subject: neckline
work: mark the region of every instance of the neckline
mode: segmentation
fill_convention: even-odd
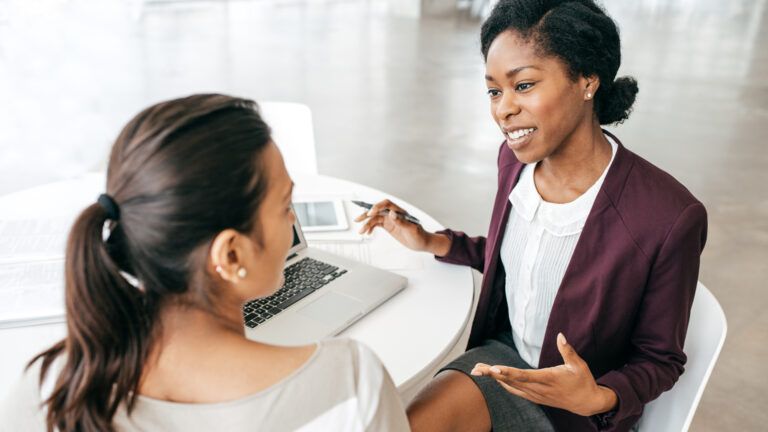
[[[297,376],[301,374],[315,362],[322,348],[327,345],[326,340],[315,343],[315,349],[311,356],[300,366],[286,376],[272,384],[256,392],[248,394],[239,398],[235,399],[218,402],[200,403],[176,402],[159,399],[139,394],[136,399],[137,401],[147,405],[168,409],[175,409],[193,407],[196,409],[218,409],[225,408],[247,403],[251,401],[268,395],[294,380]]]
[[[603,133],[611,145],[612,153],[611,158],[601,175],[591,186],[588,190],[572,201],[565,203],[553,203],[545,201],[538,192],[535,185],[534,172],[538,163],[525,165],[518,182],[509,194],[509,199],[515,212],[529,222],[533,221],[538,211],[541,220],[546,228],[555,235],[565,235],[572,234],[581,230],[597,195],[613,163],[618,152],[618,142],[613,136]]]

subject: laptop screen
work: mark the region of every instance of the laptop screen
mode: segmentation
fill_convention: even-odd
[[[293,226],[293,243],[291,248],[292,248],[298,245],[301,241],[297,232],[297,229],[295,223]]]
[[[306,242],[304,238],[298,218],[296,218],[292,228],[293,230],[293,242],[292,246],[289,251],[289,256],[290,256],[296,253],[300,250],[306,247]]]

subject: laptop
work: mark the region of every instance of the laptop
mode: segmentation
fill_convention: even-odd
[[[293,227],[293,243],[284,267],[285,282],[283,286],[271,296],[253,300],[244,305],[243,310],[246,338],[276,345],[298,345],[311,343],[339,333],[405,288],[408,280],[401,275],[342,257],[308,246],[297,217]]]

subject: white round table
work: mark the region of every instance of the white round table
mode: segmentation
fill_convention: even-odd
[[[406,401],[413,395],[455,348],[467,325],[473,303],[473,278],[470,268],[437,262],[431,255],[413,252],[395,243],[385,232],[378,231],[364,241],[379,252],[370,256],[371,264],[392,270],[408,278],[408,286],[400,293],[340,334],[364,342],[381,358]],[[103,174],[93,173],[74,179],[45,185],[0,197],[0,221],[36,218],[52,218],[72,221],[82,209],[95,201],[105,186]],[[5,328],[0,327],[0,389],[7,389],[19,376],[25,363],[35,354],[49,346],[65,334],[65,324],[62,322]],[[420,219],[424,228],[432,232],[443,227],[427,214],[415,207],[377,190],[351,182],[320,175],[300,175],[293,178],[296,184],[295,199],[320,196],[347,200],[356,199],[373,202],[386,198],[398,203],[410,213]],[[363,211],[345,203],[351,230],[343,233],[306,233],[309,244],[321,246],[341,237],[346,241],[361,241],[352,218]]]

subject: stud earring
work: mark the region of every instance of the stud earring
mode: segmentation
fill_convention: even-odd
[[[586,99],[591,99],[592,95],[591,93],[587,93],[586,97],[588,98]]]
[[[221,266],[219,265],[218,264],[215,268],[215,271],[220,274],[221,274],[223,270]]]
[[[244,267],[240,267],[237,271],[237,275],[240,279],[244,279],[247,275],[247,272],[245,268]]]

